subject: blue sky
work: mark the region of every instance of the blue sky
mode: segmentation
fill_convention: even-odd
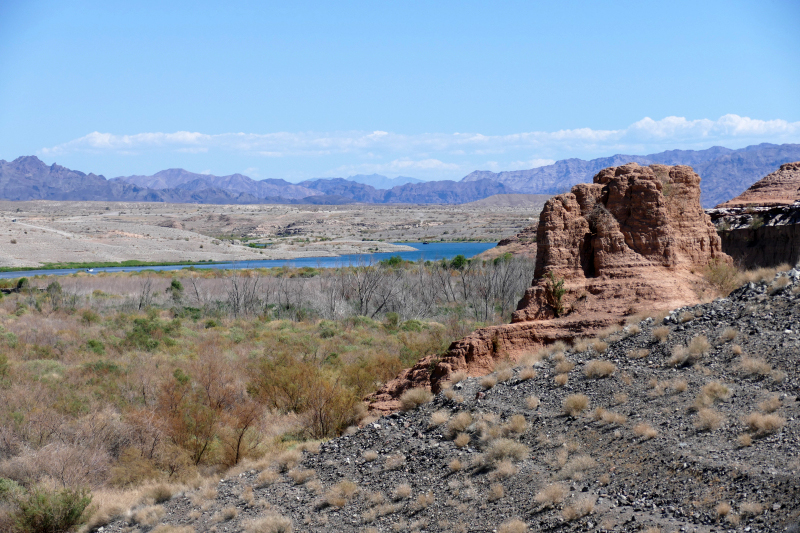
[[[459,179],[474,169],[505,170],[529,168],[567,157],[591,158],[619,153],[646,153],[675,148],[740,147],[761,142],[800,142],[800,3],[791,0],[631,2],[452,2],[376,1],[354,2],[52,2],[32,0],[0,2],[0,160],[33,154],[47,162],[108,176],[151,173],[174,166],[219,175],[241,172],[256,178],[300,179],[374,172],[431,179]]]

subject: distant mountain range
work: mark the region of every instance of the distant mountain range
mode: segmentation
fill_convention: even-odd
[[[589,182],[601,168],[635,162],[644,165],[654,163],[691,165],[702,178],[702,202],[704,207],[710,207],[736,196],[756,181],[788,162],[800,161],[800,144],[761,144],[736,150],[718,147],[701,150],[676,150],[641,156],[621,155],[590,160],[568,159],[534,169],[502,172],[474,171],[460,181],[426,181],[405,177],[388,178],[381,175],[358,175],[347,178],[320,178],[293,184],[281,179],[254,180],[241,174],[218,176],[192,173],[182,169],[168,169],[149,176],[136,175],[107,179],[101,175],[87,174],[55,164],[49,166],[34,156],[23,156],[9,162],[0,159],[0,198],[10,200],[78,200],[240,204],[267,203],[309,204],[380,203],[456,204],[472,202],[495,195],[522,193],[551,195],[567,191],[574,183]]]
[[[522,193],[535,194],[556,194],[567,191],[577,183],[590,182],[593,176],[601,169],[633,162],[643,165],[657,163],[672,165],[690,165],[701,177],[701,202],[704,207],[709,208],[736,196],[763,177],[779,168],[781,164],[800,160],[800,144],[789,144],[777,145],[765,143],[736,150],[720,147],[713,147],[706,150],[675,150],[642,156],[632,155],[619,155],[587,161],[579,159],[560,160],[553,164],[528,170],[509,171],[496,173],[489,171],[475,171],[463,178],[462,182],[490,179],[506,185]]]

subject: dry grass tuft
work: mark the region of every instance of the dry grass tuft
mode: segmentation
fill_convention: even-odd
[[[502,523],[497,529],[497,533],[526,533],[528,530],[526,523],[521,520],[517,519],[513,519]]]
[[[280,475],[274,470],[270,469],[266,469],[261,472],[258,477],[256,481],[256,488],[263,488],[273,484],[280,480]]]
[[[467,372],[462,370],[457,370],[459,371],[452,372],[448,377],[447,381],[450,385],[454,385],[468,378]]]
[[[296,467],[302,459],[302,452],[297,449],[292,449],[284,452],[277,457],[276,464],[281,472],[284,472]]]
[[[468,445],[471,439],[469,435],[462,432],[457,435],[454,441],[455,447],[462,448]]]
[[[350,480],[342,480],[336,484],[329,490],[325,496],[325,501],[329,506],[341,508],[345,506],[347,502],[353,498],[358,491],[358,486]]]
[[[494,471],[488,476],[492,479],[503,479],[511,477],[517,474],[518,470],[511,460],[503,460],[496,463]]]
[[[536,370],[531,366],[526,366],[519,371],[518,377],[520,381],[526,381],[535,378],[537,374]]]
[[[493,388],[497,383],[497,377],[494,375],[488,375],[481,378],[480,383],[481,387],[485,390]]]
[[[525,445],[512,439],[500,438],[493,441],[489,446],[485,454],[487,459],[493,464],[497,464],[504,460],[521,461],[527,458],[530,449]]]
[[[564,508],[562,512],[562,517],[568,522],[579,519],[593,512],[596,504],[596,497],[589,495],[585,495],[576,499],[574,503]]]
[[[558,479],[572,479],[578,481],[582,479],[584,472],[596,466],[596,461],[588,455],[580,455],[574,457],[566,462],[558,474]]]
[[[732,353],[735,355],[741,355],[743,354],[743,350],[741,346],[739,345],[732,345],[731,348]]]
[[[757,516],[763,512],[763,507],[760,503],[754,502],[743,502],[739,507],[740,512],[742,516]]]
[[[362,457],[365,462],[371,462],[376,460],[380,457],[379,456],[378,452],[374,450],[367,450],[363,452]]]
[[[568,382],[569,378],[569,375],[565,373],[561,373],[563,374],[557,374],[554,379],[555,384],[560,387],[561,387],[565,386]]]
[[[498,365],[495,371],[495,375],[497,379],[497,381],[501,383],[506,382],[512,379],[514,375],[513,367],[507,363],[503,363]]]
[[[773,369],[770,364],[761,358],[747,356],[743,355],[740,359],[738,367],[741,372],[747,376],[765,377],[770,375]]]
[[[591,345],[594,350],[599,354],[601,354],[605,352],[608,348],[608,343],[604,341],[598,339],[594,341],[593,341]]]
[[[429,427],[436,427],[440,426],[444,424],[449,420],[450,416],[450,411],[445,409],[441,409],[443,410],[438,410],[432,413],[429,424]]]
[[[780,430],[785,424],[785,419],[777,414],[772,414],[752,413],[745,418],[745,422],[749,429],[758,436],[765,436]]]
[[[152,506],[145,506],[133,512],[130,518],[130,522],[133,524],[145,527],[153,527],[165,514],[165,510],[163,506],[159,505]]]
[[[694,319],[695,315],[689,311],[685,311],[680,314],[678,318],[681,323],[685,323],[690,321]]]
[[[463,463],[457,457],[449,462],[448,466],[451,472],[457,472],[463,469]]]
[[[589,404],[589,400],[587,396],[582,394],[573,394],[565,398],[563,402],[563,410],[566,415],[573,417],[575,417],[587,408]]]
[[[718,412],[709,408],[703,408],[698,411],[694,426],[700,431],[712,431],[719,428],[724,420],[723,416]]]
[[[619,393],[615,393],[613,396],[612,401],[614,405],[622,405],[626,403],[629,399],[629,398],[628,394],[621,392]]]
[[[578,338],[573,341],[573,349],[575,353],[579,353],[584,352],[588,350],[590,345],[588,339],[584,338]]]
[[[748,447],[752,445],[752,436],[748,434],[744,433],[746,434],[742,434],[737,437],[737,442],[740,447]]]
[[[768,399],[759,403],[758,407],[762,412],[767,413],[772,413],[780,408],[781,404],[781,400],[778,395],[774,395]]]
[[[245,524],[245,533],[291,533],[293,530],[293,524],[291,519],[277,514],[270,514],[250,521]]]
[[[658,435],[658,431],[650,425],[646,423],[640,423],[635,426],[633,430],[636,435],[642,437],[643,440],[648,440],[653,438]]]
[[[428,390],[424,388],[413,388],[405,391],[400,397],[401,409],[404,411],[409,411],[415,409],[420,406],[433,400],[433,394]]]
[[[613,374],[616,370],[616,366],[609,361],[599,360],[591,360],[585,364],[584,373],[586,377],[592,379],[604,378]]]
[[[540,399],[536,396],[528,396],[525,401],[526,403],[526,407],[531,410],[534,410],[538,408],[540,404]]]
[[[555,372],[558,374],[567,373],[573,370],[576,364],[565,359],[557,363],[555,367]]]
[[[731,512],[732,508],[730,504],[726,502],[720,502],[715,508],[715,512],[718,518],[723,518]]]
[[[706,336],[704,335],[699,335],[692,338],[688,346],[689,351],[690,355],[695,357],[697,359],[701,358],[705,354],[711,349],[711,345]]]
[[[402,483],[396,487],[394,491],[392,496],[394,500],[399,500],[408,499],[411,495],[413,490],[410,484],[406,483]]]
[[[598,407],[594,413],[594,419],[604,424],[622,426],[627,422],[627,417],[619,413],[612,412],[601,407]]]
[[[195,533],[195,528],[191,526],[174,526],[163,524],[151,530],[150,529],[150,533]]]
[[[508,435],[519,435],[524,434],[527,430],[528,426],[527,421],[523,415],[519,414],[516,414],[511,416],[509,420],[502,426],[503,434]]]
[[[661,326],[653,329],[652,334],[654,338],[663,343],[668,337],[670,333],[669,327],[665,326]]]
[[[733,328],[726,328],[722,333],[719,338],[719,342],[727,342],[731,341],[737,337],[739,331]]]
[[[406,461],[406,457],[401,454],[394,454],[387,457],[384,463],[384,470],[389,471],[397,470],[404,466]]]
[[[489,502],[493,502],[503,498],[505,495],[503,484],[498,483],[491,484],[487,495],[487,499]]]
[[[626,354],[628,358],[635,359],[640,359],[648,357],[650,354],[650,350],[642,348],[643,349],[635,349],[629,350]]]
[[[451,418],[447,426],[448,435],[452,436],[467,429],[472,424],[473,420],[472,416],[469,412],[461,411]]]
[[[718,382],[711,382],[702,387],[702,394],[714,401],[723,401],[729,399],[731,395],[730,389],[725,385]]]
[[[294,481],[295,484],[299,485],[304,484],[311,480],[315,477],[316,473],[313,469],[294,468],[287,473],[287,476]]]
[[[534,501],[543,507],[554,507],[560,504],[564,500],[568,493],[568,489],[565,485],[558,483],[554,484],[551,484],[539,490],[534,497]]]
[[[463,403],[464,399],[462,395],[458,393],[452,388],[448,388],[443,392],[445,398],[456,403]]]

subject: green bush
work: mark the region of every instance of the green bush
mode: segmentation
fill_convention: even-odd
[[[104,344],[100,341],[95,339],[90,339],[87,343],[88,349],[95,353],[102,356],[105,352]]]
[[[67,533],[86,521],[85,512],[92,499],[91,493],[85,489],[76,490],[69,488],[58,490],[50,490],[39,487],[35,487],[27,493],[16,497],[15,501],[17,509],[14,515],[14,521],[17,531],[28,533]]]

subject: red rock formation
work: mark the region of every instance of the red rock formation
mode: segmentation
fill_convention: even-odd
[[[800,162],[782,164],[778,171],[771,173],[754,184],[741,194],[733,199],[718,205],[717,208],[742,208],[750,206],[773,207],[777,206],[792,205],[800,200]]]
[[[406,388],[429,385],[435,393],[451,372],[462,369],[472,376],[489,373],[499,358],[518,359],[523,354],[558,340],[570,341],[579,336],[591,336],[637,312],[665,310],[699,302],[697,290],[705,284],[699,272],[712,261],[731,261],[722,251],[716,230],[700,205],[700,178],[690,167],[657,165],[646,167],[632,164],[604,169],[594,177],[594,183],[577,185],[568,193],[554,197],[545,204],[538,225],[535,279],[518,306],[511,324],[480,329],[452,344],[444,357],[429,356],[388,384],[374,398],[373,408],[384,410],[396,408],[395,400]],[[562,314],[557,316],[557,306],[549,290],[550,274],[557,280],[563,279],[566,292],[561,300]]]

